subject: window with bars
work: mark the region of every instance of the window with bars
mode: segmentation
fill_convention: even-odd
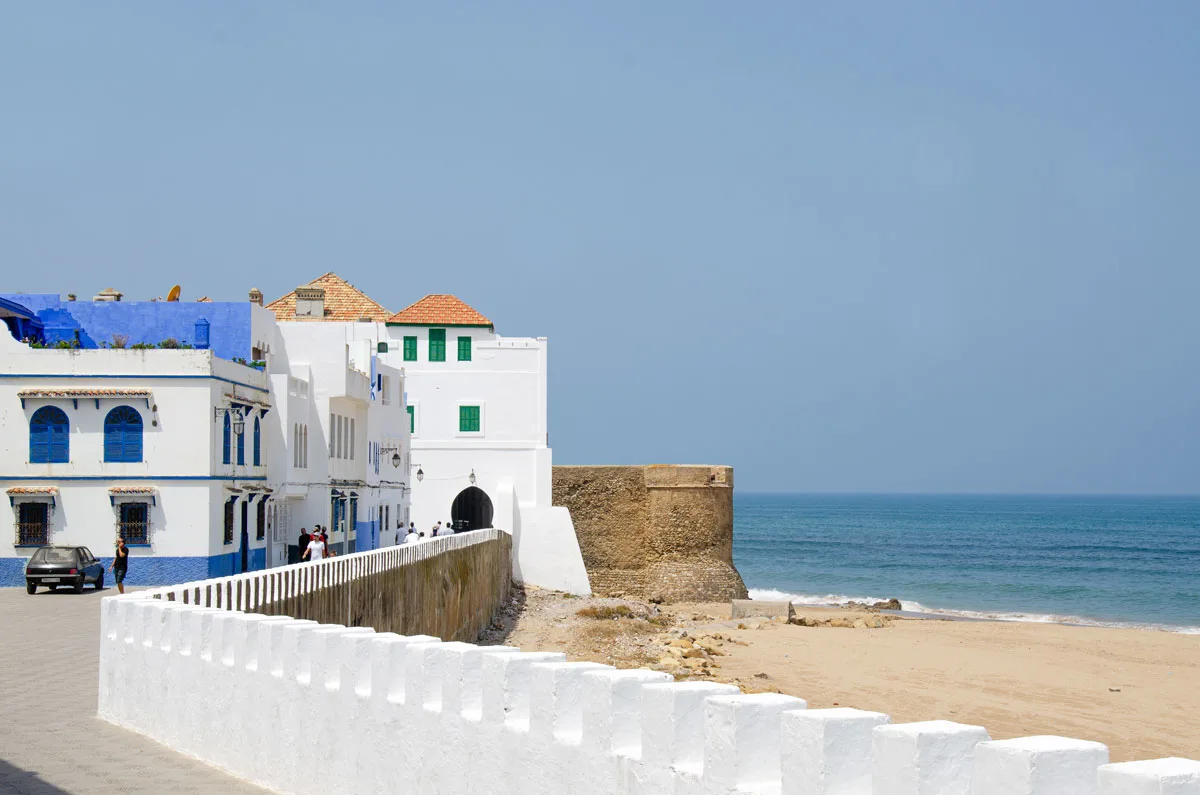
[[[223,543],[228,545],[233,543],[234,531],[234,498],[226,501],[224,507],[224,528]]]
[[[428,359],[432,362],[444,362],[446,358],[446,333],[445,329],[429,329],[429,340]]]
[[[458,361],[471,361],[472,357],[472,338],[469,336],[459,336],[457,341],[458,355]]]
[[[256,540],[263,540],[266,535],[266,499],[261,497],[256,507],[257,512],[256,519]]]
[[[49,543],[50,528],[49,523],[49,504],[45,502],[19,502],[18,507],[18,516],[16,545],[21,546],[41,546]]]
[[[417,361],[418,339],[416,336],[405,336],[403,339],[403,357],[404,361]]]
[[[30,437],[29,463],[69,463],[69,420],[64,411],[54,406],[44,406],[36,411],[31,418],[29,427]]]
[[[149,544],[150,518],[150,505],[146,502],[124,502],[119,504],[118,534],[130,545],[144,545]]]
[[[459,407],[459,431],[464,433],[481,432],[481,407],[476,405],[463,405]]]

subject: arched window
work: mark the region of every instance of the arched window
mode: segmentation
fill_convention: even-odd
[[[30,446],[29,459],[31,463],[67,463],[69,459],[69,421],[65,412],[55,406],[44,406],[35,412],[30,421]]]
[[[231,464],[231,420],[229,412],[227,410],[224,415],[223,430],[223,453],[222,460],[224,464]]]
[[[253,440],[253,466],[261,466],[261,463],[260,418],[256,417],[254,421]]]
[[[143,458],[143,421],[139,412],[128,406],[118,406],[107,414],[104,424],[104,462],[141,462]]]
[[[245,428],[244,423],[241,423],[241,432],[236,434],[236,454],[237,452],[236,461],[237,465],[241,466],[245,466],[245,436],[244,432]]]

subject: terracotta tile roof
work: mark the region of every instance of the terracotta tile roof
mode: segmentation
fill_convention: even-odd
[[[90,388],[77,388],[59,389],[31,388],[18,391],[18,398],[106,398],[135,397],[146,398],[152,395],[151,389],[141,388],[120,389]]]
[[[6,493],[11,496],[32,496],[57,495],[58,491],[56,487],[14,487],[7,489]]]
[[[391,313],[384,307],[335,274],[329,272],[302,287],[323,287],[325,292],[324,301],[325,313],[324,318],[297,318],[295,313],[297,292],[293,291],[265,306],[275,314],[278,321],[315,321],[322,320],[334,322],[356,322],[364,318],[379,322],[386,321]]]
[[[427,296],[387,319],[388,324],[405,325],[438,326],[477,326],[493,328],[493,322],[455,296],[447,294],[435,294]]]
[[[155,488],[152,486],[117,486],[108,488],[109,495],[138,495],[155,494]]]

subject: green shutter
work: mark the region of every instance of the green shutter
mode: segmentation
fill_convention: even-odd
[[[471,337],[467,336],[458,336],[458,361],[471,361],[472,357]]]
[[[460,432],[480,432],[480,406],[464,406],[459,406],[460,412]]]
[[[385,341],[377,343],[377,353],[389,353],[389,346],[388,342]]]
[[[417,337],[413,336],[405,336],[403,339],[403,357],[404,361],[417,361]]]
[[[415,433],[415,407],[410,405],[407,408],[407,412],[410,419],[410,434]]]
[[[429,329],[429,348],[428,357],[429,361],[445,362],[446,353],[446,333],[445,329]]]

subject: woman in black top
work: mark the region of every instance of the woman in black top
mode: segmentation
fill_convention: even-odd
[[[124,588],[123,584],[127,571],[129,551],[122,536],[118,538],[113,561],[109,568],[113,573],[120,594],[124,594]]]

